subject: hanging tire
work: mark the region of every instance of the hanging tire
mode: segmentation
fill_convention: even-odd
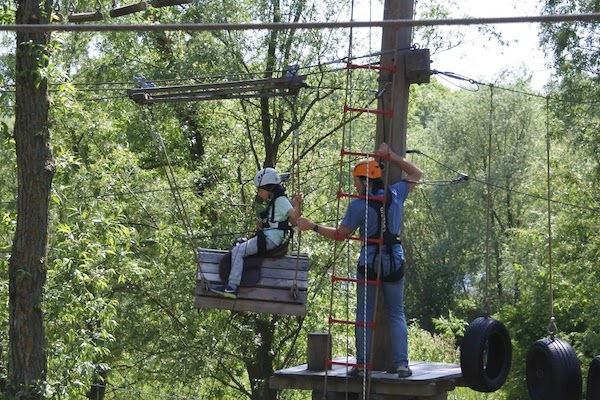
[[[554,338],[545,338],[535,342],[527,353],[526,366],[526,378],[529,395],[532,400],[580,400],[582,392],[582,379],[580,363],[571,345],[562,339]]]
[[[512,350],[510,336],[504,324],[492,318],[486,317],[478,317],[470,324],[460,345],[460,361],[463,379],[468,387],[479,392],[492,392],[498,390],[505,382],[511,367]]]
[[[590,364],[588,375],[587,377],[586,400],[600,400],[600,355],[594,358]]]

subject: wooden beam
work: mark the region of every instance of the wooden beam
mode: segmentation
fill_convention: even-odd
[[[147,4],[144,0],[136,3],[130,4],[124,6],[112,8],[109,12],[109,15],[114,18],[139,12],[146,10]]]

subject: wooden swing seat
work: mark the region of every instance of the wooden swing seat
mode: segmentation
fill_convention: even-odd
[[[75,23],[92,22],[101,21],[104,17],[101,11],[96,11],[92,12],[73,13],[69,14],[67,18],[69,22]]]
[[[109,11],[109,15],[114,18],[139,12],[143,11],[147,9],[147,4],[144,0],[139,2],[135,3],[113,8]]]
[[[200,248],[198,252],[198,262],[200,270],[197,277],[195,303],[196,308],[223,309],[237,311],[299,316],[305,316],[308,284],[308,258],[306,254],[300,254],[298,260],[295,254],[278,258],[255,258],[261,260],[260,277],[255,286],[247,287],[239,286],[236,299],[225,298],[207,290],[205,283],[209,286],[224,285],[220,275],[219,266],[220,261],[229,252],[222,250]],[[294,296],[294,283],[296,287],[296,295]],[[206,282],[202,281],[203,276]]]
[[[163,7],[178,5],[189,4],[193,0],[152,0],[151,5],[156,8]]]

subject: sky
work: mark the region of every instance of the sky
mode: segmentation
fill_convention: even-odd
[[[478,32],[478,26],[456,26],[441,28],[448,31],[459,29],[465,36],[462,44],[450,50],[431,55],[433,69],[454,72],[484,82],[494,82],[503,71],[525,69],[531,74],[532,89],[541,90],[552,74],[547,66],[549,60],[540,49],[538,43],[538,32],[539,24],[497,24],[492,26],[509,45],[503,46],[496,41]],[[456,7],[452,8],[450,18],[478,17],[480,18],[540,15],[539,1],[533,0],[456,0]],[[355,14],[355,20],[378,20],[383,19],[382,0],[356,0],[358,3]],[[372,39],[372,48],[379,47],[379,39]],[[455,87],[451,83],[442,81],[451,87]]]

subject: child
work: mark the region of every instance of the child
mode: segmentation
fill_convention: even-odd
[[[231,268],[227,284],[213,287],[209,290],[213,292],[226,297],[235,299],[242,274],[244,257],[257,254],[263,254],[279,246],[287,236],[300,215],[299,209],[302,198],[301,194],[296,195],[291,202],[285,194],[285,189],[281,184],[283,180],[274,168],[268,167],[257,172],[254,178],[254,183],[257,189],[257,195],[264,202],[268,202],[268,206],[261,214],[261,223],[256,235],[248,240],[238,242],[231,250]]]

